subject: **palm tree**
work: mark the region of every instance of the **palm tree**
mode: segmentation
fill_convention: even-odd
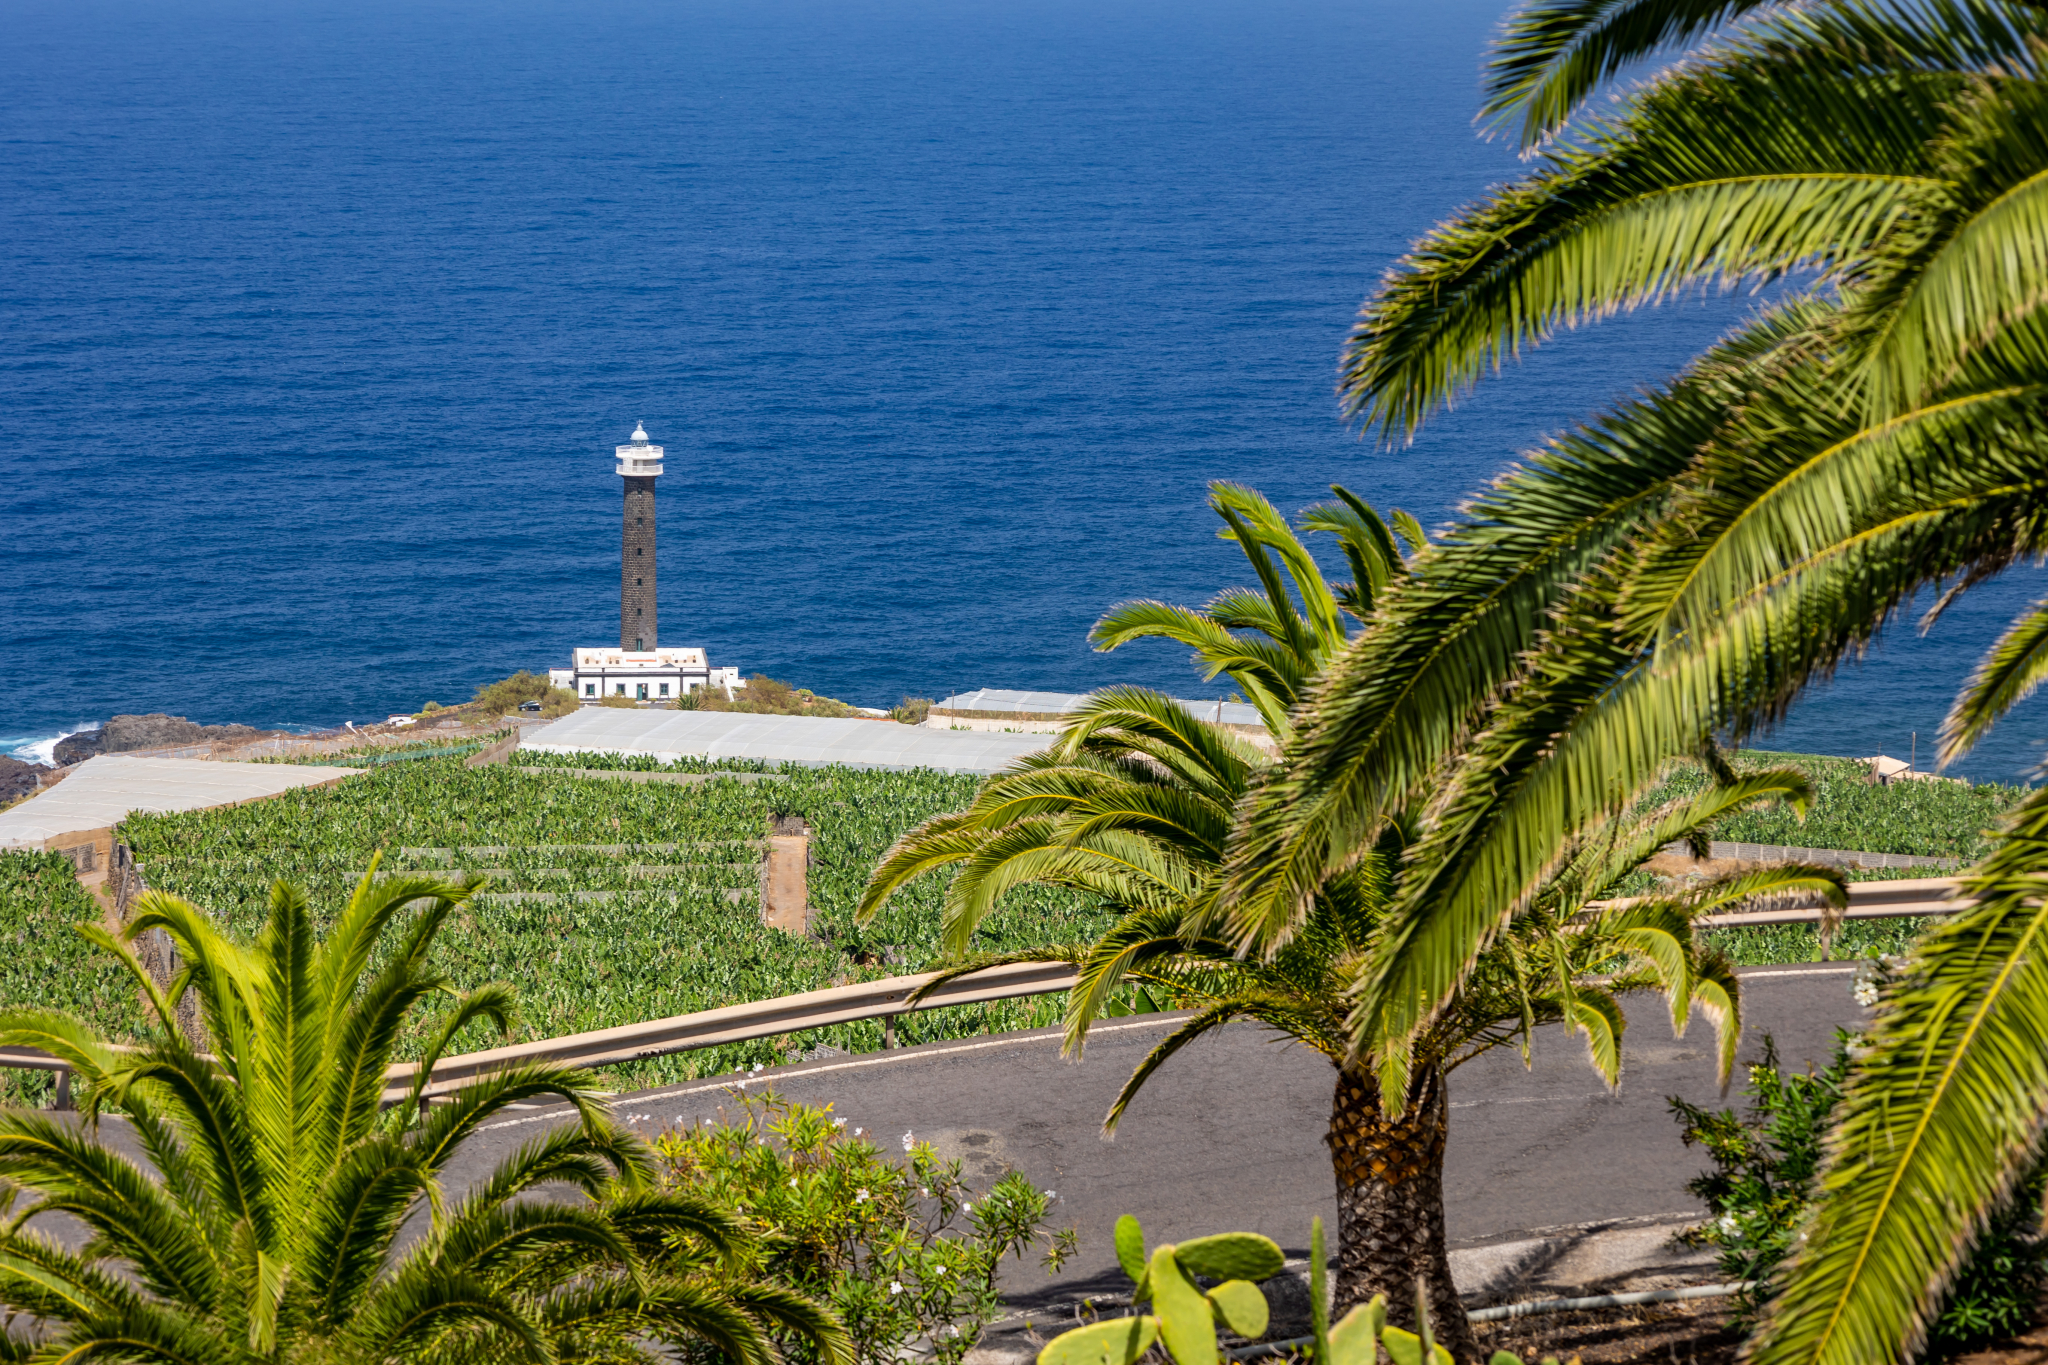
[[[1346,356],[1343,386],[1353,414],[1394,436],[1408,432],[1504,358],[1554,331],[1708,283],[1815,275],[1668,384],[1582,428],[1507,479],[1422,562],[1304,702],[1285,761],[1257,793],[1229,859],[1221,902],[1240,935],[1271,950],[1307,922],[1315,888],[1408,811],[1417,783],[1463,752],[1421,832],[1372,964],[1361,973],[1354,1041],[1368,1052],[1397,1052],[1450,1003],[1485,951],[1536,905],[1547,869],[1563,849],[1625,808],[1674,754],[1769,723],[1932,583],[1953,595],[2048,546],[2048,332],[2044,328],[2048,10],[1995,0],[1777,5],[1689,0],[1537,0],[1509,23],[1487,111],[1546,148],[1536,169],[1424,238],[1367,304]],[[2048,1122],[2048,1088],[2015,1010],[2048,1020],[2048,994],[2029,994],[2010,903],[1995,895],[1924,946],[1910,987],[1878,1023],[1843,1133],[1884,1115],[1886,1146],[1844,1147],[1839,1170],[1860,1172],[1862,1198],[1837,1202],[1807,1244],[1754,1359],[1863,1361],[1911,1347],[1952,1268]],[[2048,674],[2048,604],[2016,621],[1960,695],[1945,730],[1945,757],[1957,755]],[[1710,40],[1594,118],[1571,112],[1625,61],[1704,33]],[[2030,829],[2024,812],[1990,867],[2022,867]],[[1938,1073],[1890,1065],[1907,1054],[1945,1058]]]
[[[1623,992],[1654,987],[1666,994],[1677,1030],[1699,1006],[1719,1028],[1724,1080],[1739,1036],[1739,992],[1731,969],[1692,931],[1695,917],[1758,896],[1817,891],[1839,901],[1839,881],[1825,870],[1790,866],[1713,880],[1681,891],[1592,907],[1654,853],[1728,811],[1769,796],[1804,801],[1809,788],[1800,773],[1729,774],[1702,796],[1620,820],[1580,844],[1546,885],[1538,910],[1486,956],[1450,1006],[1400,1054],[1375,1067],[1351,1045],[1349,995],[1386,927],[1386,909],[1403,874],[1406,823],[1393,823],[1349,871],[1320,887],[1302,929],[1271,957],[1241,957],[1213,907],[1235,810],[1272,762],[1260,749],[1145,688],[1110,688],[1085,701],[1051,750],[1026,757],[986,782],[967,811],[938,817],[904,836],[875,870],[860,907],[870,916],[901,886],[938,868],[958,868],[945,899],[945,942],[956,959],[939,981],[1007,960],[1071,960],[1080,972],[1067,1009],[1067,1048],[1078,1055],[1090,1025],[1128,983],[1151,988],[1196,1011],[1154,1049],[1128,1080],[1105,1121],[1111,1131],[1148,1078],[1187,1043],[1233,1020],[1248,1019],[1324,1053],[1337,1072],[1329,1134],[1340,1211],[1336,1290],[1340,1308],[1382,1293],[1405,1306],[1422,1278],[1438,1336],[1466,1356],[1476,1349],[1449,1274],[1441,1192],[1449,1072],[1476,1055],[1511,1042],[1528,1046],[1538,1025],[1561,1022],[1586,1037],[1591,1063],[1612,1084],[1619,1078]],[[1110,648],[1142,631],[1185,639],[1240,680],[1313,679],[1327,639],[1284,626],[1296,610],[1270,566],[1262,567],[1266,597],[1226,592],[1213,603],[1267,636],[1231,652],[1229,631],[1215,615],[1140,603],[1114,608],[1095,633]],[[1097,895],[1125,916],[1094,945],[994,958],[967,956],[973,928],[1008,889],[1030,881]],[[1302,595],[1306,619],[1335,597],[1286,523],[1245,490],[1218,488],[1217,509],[1255,565],[1283,538],[1294,550],[1275,548]],[[1340,492],[1353,527],[1373,514]],[[1386,577],[1407,572],[1396,558]]]
[[[249,944],[230,942],[197,906],[159,892],[144,895],[119,940],[96,927],[83,931],[127,966],[162,1026],[144,1046],[116,1047],[68,1014],[29,1010],[0,1015],[0,1045],[41,1047],[63,1059],[83,1085],[84,1129],[33,1112],[0,1111],[0,1177],[36,1198],[27,1213],[68,1213],[90,1233],[76,1251],[14,1219],[0,1229],[0,1300],[35,1323],[36,1341],[7,1335],[7,1359],[248,1364],[268,1362],[654,1361],[657,1346],[699,1339],[750,1365],[773,1362],[772,1330],[810,1339],[828,1362],[848,1359],[844,1335],[830,1315],[798,1296],[767,1288],[720,1292],[690,1262],[735,1252],[743,1234],[725,1211],[691,1198],[650,1192],[645,1145],[610,1120],[586,1073],[547,1064],[509,1068],[427,1103],[430,1067],[468,1024],[509,1021],[510,991],[490,985],[464,995],[429,1028],[427,1049],[399,1103],[386,1108],[387,1064],[414,1008],[451,986],[428,962],[436,932],[482,883],[378,876],[374,863],[323,941],[317,940],[304,894],[277,882],[263,931]],[[533,1139],[459,1197],[441,1188],[456,1149],[507,1108],[545,1095],[573,1105],[579,1122]],[[186,966],[161,990],[128,945],[155,928],[168,932]],[[96,1139],[102,1112],[116,1106],[127,1118],[154,1174]],[[196,995],[212,1054],[196,1052],[173,1022],[185,993]],[[551,1183],[578,1188],[592,1203],[533,1198]],[[418,1214],[425,1219],[405,1246],[400,1231]]]

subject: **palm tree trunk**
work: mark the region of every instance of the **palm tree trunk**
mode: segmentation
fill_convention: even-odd
[[[1374,1076],[1347,1068],[1339,1071],[1328,1134],[1338,1195],[1338,1245],[1334,1271],[1334,1314],[1340,1314],[1380,1293],[1386,1296],[1390,1322],[1413,1330],[1417,1285],[1421,1282],[1434,1336],[1461,1361],[1477,1360],[1481,1354],[1450,1274],[1444,1226],[1442,1175],[1448,1119],[1445,1079],[1434,1067],[1417,1072],[1406,1111],[1391,1119],[1382,1108]]]

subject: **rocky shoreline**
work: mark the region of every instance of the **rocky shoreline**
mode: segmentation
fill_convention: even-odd
[[[65,767],[101,753],[118,753],[212,743],[238,744],[279,734],[242,724],[203,725],[182,717],[157,712],[144,715],[116,715],[98,729],[83,731],[65,737],[54,748],[54,759],[58,767]]]

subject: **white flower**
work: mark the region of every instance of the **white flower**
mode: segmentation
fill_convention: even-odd
[[[1045,1193],[1045,1197],[1049,1200],[1057,1198],[1056,1191],[1048,1190]]]
[[[962,1209],[962,1213],[971,1213],[973,1209],[971,1202],[963,1202]]]
[[[944,1264],[940,1264],[935,1267],[935,1273],[941,1275],[948,1273],[948,1269]]]
[[[919,1193],[923,1197],[930,1198],[930,1191],[926,1188],[920,1187]]]
[[[1732,1215],[1725,1215],[1718,1221],[1718,1228],[1724,1235],[1732,1235],[1737,1231],[1738,1223]]]
[[[890,1293],[897,1296],[903,1292],[903,1286],[898,1282],[892,1281],[890,1285]]]
[[[1858,1005],[1867,1008],[1875,1005],[1879,998],[1879,990],[1876,981],[1864,979],[1856,982],[1852,990],[1853,998]]]
[[[911,1150],[914,1144],[914,1135],[912,1131],[908,1130],[902,1135],[901,1142],[904,1150],[907,1151]]]
[[[855,1204],[861,1204],[870,1201],[870,1192],[865,1188],[861,1188],[856,1191]]]
[[[863,1135],[864,1130],[857,1126],[853,1131],[854,1136],[858,1137]]]
[[[844,1128],[847,1122],[845,1118],[840,1118],[835,1121],[837,1127]]]
[[[797,1188],[799,1184],[798,1178],[792,1177],[789,1183],[791,1188]]]

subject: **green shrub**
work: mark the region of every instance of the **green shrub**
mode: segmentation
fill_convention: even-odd
[[[1051,1232],[1046,1216],[1054,1197],[1014,1172],[977,1195],[962,1179],[960,1162],[941,1159],[929,1144],[902,1135],[903,1157],[885,1156],[878,1143],[822,1108],[782,1100],[770,1092],[737,1096],[737,1123],[672,1126],[655,1139],[660,1187],[708,1198],[738,1214],[756,1236],[751,1254],[727,1271],[738,1286],[771,1283],[825,1301],[841,1316],[864,1363],[894,1365],[914,1345],[942,1365],[959,1363],[1001,1309],[996,1278],[1003,1260],[1039,1249],[1047,1271],[1057,1271],[1076,1246],[1073,1231]],[[814,1358],[801,1341],[783,1342],[798,1360]]]
[[[572,691],[553,686],[545,676],[523,670],[506,678],[479,688],[472,704],[478,709],[493,716],[514,712],[524,702],[537,701],[541,703],[540,714],[544,717],[556,717],[578,709],[580,702]]]
[[[1671,1096],[1667,1102],[1682,1126],[1685,1143],[1702,1145],[1715,1165],[1686,1186],[1707,1204],[1713,1220],[1688,1234],[1689,1240],[1716,1248],[1723,1278],[1755,1282],[1756,1287],[1736,1299],[1736,1324],[1747,1325],[1777,1290],[1775,1271],[1794,1246],[1810,1211],[1829,1121],[1849,1071],[1854,1034],[1838,1030],[1831,1062],[1817,1073],[1785,1074],[1770,1036],[1765,1036],[1763,1058],[1749,1068],[1747,1116],[1725,1108],[1716,1112]],[[2030,1322],[2048,1269],[2048,1244],[2037,1239],[2048,1165],[2026,1180],[2011,1204],[1993,1218],[1953,1287],[1930,1335],[1928,1355],[1938,1360],[2023,1328]]]
[[[834,699],[817,696],[807,689],[800,689],[763,675],[754,675],[728,699],[722,690],[706,687],[676,702],[677,709],[682,709],[757,714],[798,715],[828,718],[856,717],[862,714],[857,708]]]
[[[622,694],[614,693],[600,698],[599,706],[617,709],[635,709],[638,704],[635,700]]]
[[[892,719],[904,724],[915,726],[924,724],[934,703],[930,698],[905,696],[897,707],[891,709],[889,714]]]

